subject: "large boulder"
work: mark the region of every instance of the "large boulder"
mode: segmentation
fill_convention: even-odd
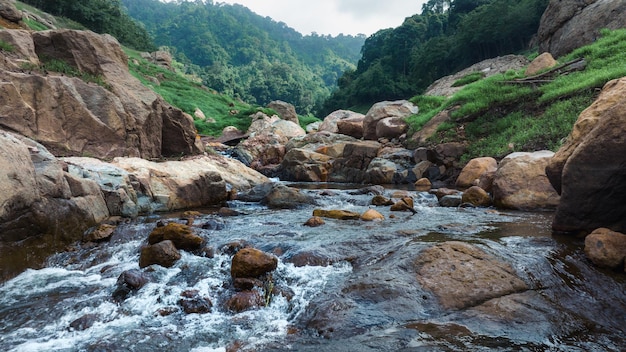
[[[165,267],[172,267],[182,256],[175,246],[172,241],[166,240],[154,244],[143,247],[141,250],[139,261],[139,267],[142,268],[152,265],[159,265]]]
[[[364,118],[364,115],[362,114],[347,110],[337,110],[325,117],[322,123],[319,127],[318,131],[321,132],[339,133],[339,122],[346,120],[359,120]],[[351,135],[347,133],[343,133],[343,134]]]
[[[494,176],[493,187],[494,204],[499,208],[503,208],[523,210],[531,210],[554,209],[559,205],[559,196],[550,183],[546,175],[545,169],[554,153],[550,151],[540,151],[531,153],[514,153],[510,154],[502,160],[499,167]]]
[[[244,248],[240,250],[233,256],[231,264],[231,275],[233,279],[242,278],[256,278],[275,270],[278,264],[278,259],[273,255],[254,248]]]
[[[567,1],[551,0],[541,19],[537,35],[540,52],[548,52],[557,58],[575,49],[593,42],[600,36],[600,31],[605,28],[614,29],[626,27],[626,1],[620,0],[573,0]]]
[[[282,169],[281,178],[287,180],[310,182],[328,182],[331,169],[331,157],[327,155],[305,149],[293,148],[287,153],[282,161],[281,168]]]
[[[0,17],[12,22],[17,23],[21,21],[23,16],[23,13],[15,7],[14,1],[8,0],[0,0]]]
[[[56,155],[90,155],[102,158],[109,158],[117,156],[136,156],[148,158],[170,155],[198,153],[201,149],[191,117],[168,104],[128,72],[128,59],[116,39],[109,35],[100,35],[89,31],[57,30],[30,32],[30,44],[23,31],[2,31],[2,37],[11,36],[10,43],[20,43],[17,50],[9,57],[0,52],[5,61],[13,61],[14,65],[4,64],[0,74],[0,126],[36,140],[44,145]],[[78,78],[52,72],[24,71],[21,64],[24,60],[33,62],[44,60],[59,60],[80,72],[97,78],[103,84],[88,83]],[[31,45],[36,56],[30,51]]]
[[[559,232],[591,232],[597,228],[604,227],[622,233],[626,233],[626,208],[622,202],[626,197],[626,175],[624,168],[626,161],[626,77],[608,82],[595,102],[581,113],[565,143],[557,152],[546,167],[546,173],[552,185],[562,196],[552,224],[553,230]]]
[[[409,101],[403,100],[398,101],[385,101],[374,104],[367,113],[363,122],[363,139],[376,140],[382,137],[386,137],[391,138],[396,137],[407,131],[404,129],[393,128],[394,135],[389,135],[391,130],[389,126],[401,124],[399,121],[404,122],[404,119],[418,112],[418,107]],[[384,126],[378,127],[378,125],[384,120]],[[379,132],[386,135],[378,135]],[[387,120],[391,118],[393,120]]]
[[[267,107],[274,110],[278,114],[281,119],[292,122],[299,125],[299,120],[296,111],[295,107],[291,104],[285,102],[283,101],[277,100],[269,103]]]
[[[477,184],[477,180],[482,176],[487,173],[496,171],[498,166],[497,162],[494,158],[490,157],[482,157],[470,160],[462,170],[457,178],[456,183],[457,188],[465,189]]]
[[[461,309],[478,305],[488,300],[527,290],[528,286],[518,276],[510,265],[486,253],[477,247],[466,243],[453,241],[445,242],[422,251],[415,260],[417,279],[422,286],[431,291],[438,299],[440,304],[447,309]]]
[[[109,215],[104,199],[96,182],[77,177],[67,172],[66,165],[55,157],[42,145],[22,136],[0,131],[0,205],[0,278],[4,279],[17,274],[26,266],[35,267],[41,265],[46,256],[64,247],[69,243],[82,239],[83,233],[90,227],[106,219]],[[35,248],[38,255],[32,255]]]
[[[194,250],[198,250],[202,248],[205,242],[203,238],[193,233],[193,230],[187,225],[176,223],[170,223],[166,225],[154,228],[149,235],[148,240],[148,244],[155,244],[165,240],[170,240],[177,249],[193,251]]]

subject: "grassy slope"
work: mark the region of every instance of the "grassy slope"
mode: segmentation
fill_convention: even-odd
[[[557,150],[570,131],[579,114],[592,103],[602,86],[611,79],[626,76],[626,30],[603,31],[603,37],[591,45],[580,48],[560,59],[562,63],[578,58],[584,58],[587,63],[586,69],[555,77],[550,83],[531,85],[525,85],[506,83],[514,79],[524,77],[523,72],[509,72],[470,83],[450,98],[417,96],[410,99],[420,107],[420,113],[410,118],[411,132],[417,131],[436,114],[444,109],[456,107],[452,115],[452,121],[441,125],[436,135],[429,140],[432,144],[454,141],[462,141],[468,144],[468,153],[464,156],[465,160],[481,156],[502,157],[513,151],[533,151],[542,149]]]

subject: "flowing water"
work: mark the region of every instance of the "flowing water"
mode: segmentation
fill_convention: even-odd
[[[307,189],[320,204],[295,210],[272,210],[255,203],[232,202],[228,205],[244,215],[222,218],[210,210],[194,221],[194,230],[215,249],[215,256],[199,256],[184,252],[177,264],[170,268],[155,266],[145,269],[152,281],[120,303],[111,298],[119,275],[125,270],[138,269],[139,250],[158,221],[181,221],[174,215],[144,217],[119,225],[110,241],[98,244],[77,244],[74,250],[53,255],[44,269],[28,270],[0,286],[0,351],[17,351],[273,351],[620,351],[626,349],[626,275],[596,269],[585,259],[580,240],[554,237],[549,233],[551,213],[498,212],[490,209],[437,207],[436,197],[416,192],[416,213],[391,213],[387,207],[376,208],[387,217],[384,222],[326,220],[326,225],[313,228],[301,225],[311,216],[313,208],[340,209],[362,212],[368,208],[371,195],[355,195],[344,189]],[[451,240],[468,242],[511,264],[531,290],[461,310],[443,310],[433,295],[418,285],[413,263],[420,251],[437,243]],[[279,265],[273,276],[276,285],[290,292],[290,299],[275,294],[269,306],[238,313],[229,312],[223,304],[232,294],[230,267],[232,243],[245,243],[279,256]],[[205,314],[184,314],[179,305],[182,291],[194,290],[213,301],[212,311]],[[294,266],[292,259],[303,253],[322,259],[325,265]],[[72,323],[81,317],[91,322],[79,329]],[[201,229],[202,223],[223,224],[217,229]]]

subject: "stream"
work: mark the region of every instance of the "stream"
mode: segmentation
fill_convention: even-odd
[[[549,232],[553,213],[511,212],[480,208],[439,208],[435,195],[413,192],[416,214],[390,211],[388,206],[375,208],[387,218],[381,222],[325,219],[325,224],[316,228],[303,225],[315,208],[352,210],[361,213],[370,207],[371,194],[356,194],[350,189],[325,185],[301,190],[315,197],[318,203],[293,210],[273,210],[259,204],[231,201],[228,206],[242,215],[221,218],[215,209],[203,209],[193,224],[195,233],[205,238],[215,255],[200,256],[182,251],[182,258],[171,268],[153,266],[143,269],[152,278],[148,284],[119,303],[111,297],[121,272],[138,268],[139,250],[158,221],[184,222],[178,214],[150,215],[119,224],[110,241],[96,244],[78,243],[71,250],[53,255],[42,270],[29,269],[0,286],[0,350],[5,351],[461,351],[621,351],[626,349],[626,275],[596,268],[584,257],[582,240],[554,236]],[[510,264],[530,289],[460,310],[443,309],[432,294],[418,284],[413,262],[421,250],[446,241],[465,241]],[[223,305],[233,292],[230,275],[232,248],[245,243],[279,257],[278,269],[272,274],[276,284],[291,293],[289,298],[276,294],[268,306],[239,313],[229,312]],[[193,289],[213,303],[210,314],[186,314],[178,307],[182,292]],[[304,254],[320,262],[298,267],[295,259]],[[89,325],[78,329],[73,322],[87,316]],[[386,197],[394,191],[387,188]]]

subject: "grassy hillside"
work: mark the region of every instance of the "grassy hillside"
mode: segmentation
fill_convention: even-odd
[[[453,141],[464,141],[470,146],[464,160],[481,156],[502,157],[513,151],[557,150],[570,131],[579,114],[592,103],[604,84],[610,80],[626,76],[626,29],[614,31],[603,31],[603,37],[592,44],[578,49],[561,59],[560,64],[583,58],[586,63],[585,69],[543,77],[540,82],[519,82],[525,78],[523,72],[509,72],[483,79],[474,75],[461,91],[449,98],[425,96],[417,96],[410,99],[420,107],[420,113],[410,118],[411,133],[419,130],[433,117],[444,109],[451,109],[451,120],[439,126],[436,135],[430,138],[429,143],[435,144]]]

